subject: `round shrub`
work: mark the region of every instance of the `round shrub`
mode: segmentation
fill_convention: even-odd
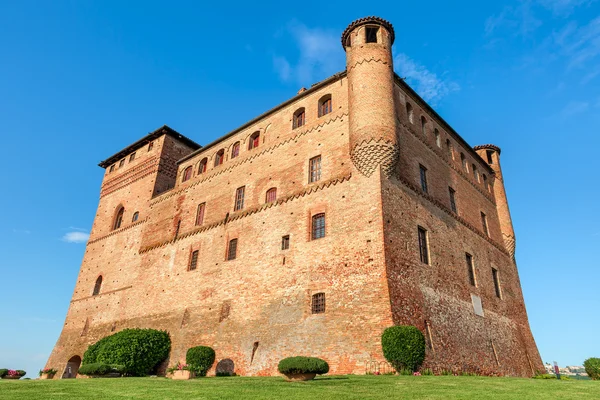
[[[283,374],[297,374],[306,373],[325,374],[329,372],[329,366],[327,362],[319,358],[298,356],[296,357],[289,357],[281,360],[278,365],[279,372]]]
[[[8,372],[8,369],[0,369],[0,378],[4,377]]]
[[[382,348],[384,356],[397,371],[404,369],[409,369],[413,372],[417,370],[424,360],[425,356],[425,339],[421,331],[413,326],[393,326],[386,329],[382,335]]]
[[[126,329],[104,338],[95,344],[90,346],[84,355],[83,366],[94,363],[98,363],[112,365],[119,365],[123,367],[123,372],[129,375],[136,376],[142,376],[147,375],[169,356],[171,344],[170,338],[167,332],[150,329]]]
[[[591,379],[595,380],[599,380],[600,378],[600,358],[590,358],[586,360],[585,360],[583,365],[585,369],[586,372]]]
[[[215,352],[212,348],[204,346],[197,346],[189,349],[186,354],[186,363],[193,368],[197,375],[202,376],[206,376],[207,371],[211,368],[215,360]]]

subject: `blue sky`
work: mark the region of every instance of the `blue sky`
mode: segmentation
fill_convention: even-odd
[[[562,365],[581,364],[586,357],[600,356],[598,308],[600,219],[597,207],[600,190],[595,170],[597,156],[589,147],[597,144],[600,124],[600,0],[531,0],[502,2],[458,1],[397,2],[366,7],[364,2],[345,2],[343,6],[322,1],[297,3],[215,2],[203,7],[197,2],[108,2],[0,2],[0,116],[2,123],[0,221],[0,294],[4,303],[0,313],[0,367],[26,369],[32,378],[44,364],[60,332],[66,314],[97,205],[103,171],[97,163],[165,123],[202,144],[207,143],[294,95],[301,86],[307,86],[345,68],[339,37],[344,28],[356,18],[375,14],[391,21],[396,28],[395,69],[472,145],[494,143],[502,148],[503,169],[517,237],[517,259],[531,326],[544,361],[557,361]]]

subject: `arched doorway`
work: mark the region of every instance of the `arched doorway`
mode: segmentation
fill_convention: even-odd
[[[79,368],[81,364],[81,357],[77,356],[72,356],[67,363],[62,379],[65,379],[76,378]]]

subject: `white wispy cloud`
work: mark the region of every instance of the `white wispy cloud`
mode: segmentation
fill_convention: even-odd
[[[589,103],[584,101],[570,101],[562,110],[560,113],[561,117],[565,118],[569,118],[582,113],[589,109]]]
[[[567,16],[571,14],[577,7],[588,5],[596,1],[597,0],[538,0],[538,3],[544,7],[552,11],[554,14],[562,16]]]
[[[553,35],[554,43],[558,50],[569,59],[568,66],[569,69],[589,66],[587,65],[597,66],[600,54],[600,17],[597,17],[585,25],[580,26],[574,21],[569,22],[565,27]]]
[[[528,36],[542,25],[542,21],[536,17],[533,9],[533,5],[532,1],[522,1],[515,6],[506,6],[496,15],[491,16],[486,19],[484,28],[486,37],[492,36],[500,31],[508,32],[512,36]]]
[[[89,233],[78,231],[73,231],[71,232],[67,232],[62,238],[63,241],[70,243],[86,243],[89,238]]]
[[[399,76],[406,79],[407,83],[413,87],[418,94],[433,105],[437,104],[441,99],[451,93],[460,89],[459,85],[455,82],[444,80],[421,64],[415,61],[402,52],[394,56],[395,69]]]
[[[302,85],[309,85],[343,69],[343,51],[339,40],[339,36],[336,32],[320,28],[310,28],[297,21],[292,21],[287,25],[285,33],[291,36],[297,51],[297,56],[292,60],[288,57],[282,56],[277,54],[273,56],[273,67],[283,81],[293,81]]]

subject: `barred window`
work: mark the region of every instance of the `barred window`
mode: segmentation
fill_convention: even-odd
[[[312,183],[320,180],[321,178],[321,155],[314,157],[309,160],[309,183]]]
[[[319,105],[318,114],[319,117],[323,116],[332,112],[332,102],[331,95],[327,95],[322,97],[319,101]]]
[[[99,294],[100,294],[103,278],[100,274],[95,283],[92,295],[95,296]]]
[[[120,207],[116,215],[113,226],[113,230],[119,229],[121,226],[123,218],[124,212],[124,207]]]
[[[222,149],[216,153],[215,158],[214,166],[216,167],[223,164],[224,158],[224,150]]]
[[[135,152],[131,154],[129,159],[129,163],[130,162],[134,161],[136,154]]]
[[[481,216],[482,226],[483,230],[488,237],[489,237],[489,233],[487,221],[487,217],[485,213],[481,212]]]
[[[202,225],[203,223],[204,216],[205,212],[205,203],[202,203],[198,205],[197,211],[196,222],[195,224],[198,225]]]
[[[312,299],[311,308],[312,314],[315,314],[324,313],[326,304],[325,299],[325,293],[317,293],[312,295]]]
[[[321,214],[317,214],[312,217],[312,230],[311,239],[313,240],[325,237],[325,214],[323,213],[319,213]]]
[[[244,202],[245,186],[242,186],[236,190],[235,198],[234,211],[242,210],[244,206]]]
[[[293,120],[293,127],[294,129],[302,126],[305,125],[305,113],[304,108],[300,108],[294,113]]]
[[[238,240],[237,238],[235,239],[231,239],[229,242],[227,254],[227,260],[232,260],[236,259],[237,253],[237,246]]]
[[[453,188],[449,187],[449,193],[451,210],[456,214],[457,214],[457,209],[455,195],[455,191]]]
[[[419,165],[420,175],[421,187],[423,191],[423,192],[428,193],[427,176],[427,167],[426,169],[423,165]]]
[[[240,143],[238,142],[236,142],[232,147],[231,157],[232,159],[238,156],[239,155],[240,147]]]
[[[270,203],[276,201],[277,195],[277,189],[275,188],[270,188],[266,193],[266,203]]]
[[[201,174],[206,172],[207,167],[207,163],[208,159],[206,158],[205,158],[200,161],[198,169],[198,174]]]
[[[260,142],[260,134],[257,130],[257,132],[253,133],[250,138],[248,148],[250,150],[255,148],[259,146]]]
[[[196,250],[191,253],[190,261],[188,269],[189,270],[191,271],[196,269],[198,260],[199,250]]]
[[[498,270],[494,268],[492,268],[492,275],[495,289],[495,293],[498,298],[501,298],[500,282],[499,279]]]
[[[470,253],[465,253],[466,261],[467,266],[468,270],[469,281],[472,286],[476,286],[475,270],[474,269],[473,257]]]
[[[288,235],[286,235],[282,237],[282,247],[281,245],[282,250],[286,250],[289,249],[290,241],[290,236]]]
[[[136,211],[136,213],[135,211],[132,217],[132,222],[136,222],[138,220],[139,216],[139,212]]]
[[[192,166],[188,166],[184,171],[183,173],[182,182],[186,182],[188,180],[192,177]]]
[[[428,239],[427,230],[422,227],[418,226],[418,240],[420,256],[420,261],[425,264],[429,264],[429,256]]]

